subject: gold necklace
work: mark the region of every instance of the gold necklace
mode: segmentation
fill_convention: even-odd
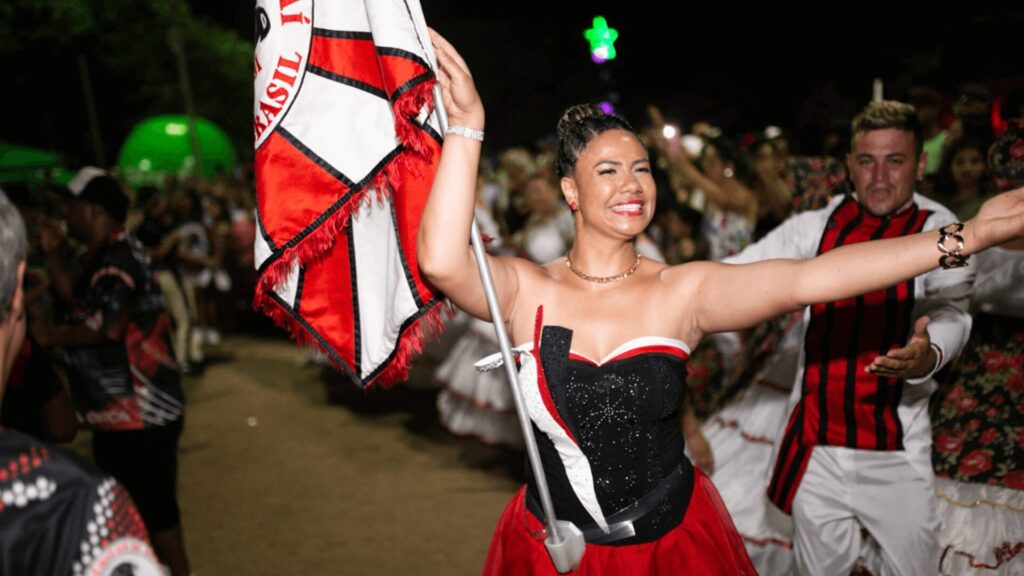
[[[635,251],[635,260],[628,270],[619,274],[605,277],[593,276],[586,274],[574,267],[568,252],[565,256],[565,262],[568,268],[576,275],[582,279],[590,282],[601,283],[608,283],[624,279],[633,274],[639,267],[642,258],[639,252]]]

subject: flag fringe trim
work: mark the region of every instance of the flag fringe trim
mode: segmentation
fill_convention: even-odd
[[[267,265],[259,276],[257,292],[278,288],[288,277],[296,260],[301,266],[315,261],[327,253],[334,244],[337,238],[349,224],[352,214],[362,208],[364,204],[375,200],[380,203],[386,199],[387,182],[399,171],[403,170],[410,163],[405,154],[400,153],[387,164],[361,189],[351,193],[350,197],[338,208],[325,217],[321,216],[324,220],[300,242],[277,252],[270,257],[274,260]]]
[[[351,192],[349,199],[331,213],[320,217],[324,220],[306,237],[293,246],[274,253],[260,274],[255,289],[253,308],[272,319],[275,325],[285,330],[297,344],[322,351],[334,366],[363,388],[377,384],[388,386],[406,378],[413,358],[426,344],[440,333],[446,318],[452,315],[452,308],[436,301],[425,307],[418,317],[400,330],[395,349],[382,370],[364,381],[324,340],[272,291],[288,279],[296,262],[306,265],[323,257],[334,245],[338,236],[350,223],[353,215],[366,204],[375,200],[381,204],[391,196],[390,182],[400,181],[401,177],[416,176],[433,160],[433,138],[426,119],[422,125],[416,119],[429,117],[434,107],[433,90],[437,80],[431,75],[424,75],[422,81],[406,90],[392,103],[396,136],[400,143],[400,151],[378,171],[361,189]]]
[[[349,223],[353,213],[375,198],[378,203],[383,203],[390,195],[388,182],[397,180],[402,172],[418,175],[425,164],[432,160],[433,151],[427,140],[430,136],[413,119],[424,112],[429,115],[433,109],[433,87],[437,80],[431,78],[408,90],[397,99],[393,105],[396,133],[401,143],[401,151],[381,168],[364,187],[351,193],[351,197],[340,208],[329,214],[319,226],[300,242],[271,256],[273,260],[261,273],[256,288],[258,298],[263,291],[275,289],[287,279],[296,260],[303,265],[319,259],[333,246],[337,237]]]
[[[414,357],[422,352],[424,346],[435,339],[440,333],[446,319],[450,317],[448,310],[440,301],[430,307],[425,313],[414,321],[404,330],[400,333],[396,350],[392,359],[385,369],[365,382],[365,388],[378,384],[386,387],[395,383],[407,380],[410,366]]]
[[[338,357],[337,353],[318,338],[316,334],[299,319],[287,305],[267,293],[258,291],[254,296],[253,308],[271,319],[276,326],[285,330],[296,343],[304,347],[317,350],[325,354],[332,365],[339,369],[355,382],[359,381],[353,370],[342,360]]]
[[[423,347],[440,335],[446,321],[454,315],[455,308],[445,300],[435,301],[427,306],[420,316],[401,330],[396,343],[396,348],[385,369],[365,380],[357,375],[353,369],[332,349],[321,340],[318,335],[302,322],[290,308],[278,299],[264,292],[259,292],[254,296],[253,307],[271,319],[277,327],[284,329],[297,344],[324,353],[328,358],[331,364],[348,376],[355,383],[365,389],[378,384],[385,388],[407,379],[409,369],[414,356],[422,352]]]
[[[400,141],[420,159],[430,159],[432,152],[428,144],[424,141],[425,136],[419,124],[412,121],[424,113],[428,116],[433,113],[434,105],[433,90],[436,80],[431,76],[424,76],[424,81],[408,90],[396,99],[393,106],[394,114],[396,121],[396,132]]]

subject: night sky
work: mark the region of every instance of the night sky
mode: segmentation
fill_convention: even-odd
[[[734,135],[774,124],[789,130],[797,151],[816,153],[823,130],[831,123],[844,122],[870,99],[873,78],[883,78],[887,97],[904,98],[910,85],[928,83],[951,95],[965,81],[984,81],[999,91],[1024,84],[1018,38],[1024,28],[1024,12],[984,13],[967,4],[958,15],[926,15],[891,2],[883,7],[832,3],[800,15],[781,8],[740,8],[734,3],[676,3],[670,12],[652,2],[564,2],[529,0],[510,2],[421,0],[427,21],[456,45],[471,67],[487,111],[487,148],[492,152],[508,145],[531,144],[552,133],[562,111],[572,104],[617,99],[617,109],[638,126],[643,124],[645,104],[658,104],[671,122],[685,125],[707,119]],[[0,133],[3,139],[67,154],[70,163],[90,161],[92,156],[73,47],[47,59],[47,46],[34,46],[29,58],[39,58],[40,66],[16,66],[12,87],[1,100],[14,112]],[[97,75],[102,129],[111,160],[131,125],[145,112],[153,113],[139,92],[111,102],[111,89]],[[236,31],[243,39],[253,39],[255,0],[187,0],[194,14]],[[617,59],[601,66],[592,64],[583,32],[599,13],[619,32]],[[232,126],[242,132],[251,121],[251,101],[241,96]],[[153,59],[173,70],[168,53]],[[250,134],[231,134],[242,147]],[[57,94],[65,97],[56,109],[50,103]],[[203,74],[203,67],[195,67],[190,74]]]
[[[904,97],[911,84],[927,83],[952,94],[963,81],[983,81],[999,87],[1024,82],[1019,47],[1013,45],[1024,28],[1024,11],[925,15],[917,8],[830,3],[813,12],[796,13],[782,8],[740,8],[734,3],[685,3],[685,8],[667,12],[651,2],[562,2],[526,0],[511,3],[421,0],[428,23],[450,39],[469,62],[488,111],[488,141],[503,145],[532,142],[551,132],[562,110],[573,103],[618,97],[618,109],[636,123],[642,123],[645,103],[660,104],[670,119],[685,125],[706,118],[734,134],[774,124],[802,131],[806,147],[814,147],[817,131],[834,119],[846,119],[870,99],[872,79],[882,77],[888,97]],[[601,66],[591,63],[583,33],[597,13],[619,31],[618,59]],[[252,27],[252,2],[194,2],[193,10],[248,34]]]

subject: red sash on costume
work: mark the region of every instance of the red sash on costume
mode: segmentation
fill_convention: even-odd
[[[914,281],[910,280],[861,296],[813,306],[804,342],[805,359],[801,399],[791,414],[776,461],[768,491],[769,499],[784,512],[791,513],[792,502],[815,445],[846,447],[865,450],[890,451],[903,449],[903,432],[897,412],[902,393],[903,380],[877,376],[864,371],[874,358],[902,345],[912,329],[912,312],[914,304]],[[846,198],[830,216],[817,251],[819,255],[841,246],[872,240],[898,237],[920,232],[931,212],[919,209],[915,204],[892,217],[881,218],[871,215],[854,198]]]

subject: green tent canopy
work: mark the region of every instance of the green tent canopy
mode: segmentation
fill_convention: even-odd
[[[197,163],[193,154],[187,117],[179,115],[163,115],[149,118],[137,124],[132,130],[122,145],[117,163],[126,181],[135,186],[146,184],[160,185],[165,176],[172,174],[184,177],[196,174]],[[236,160],[236,154],[226,134],[218,126],[207,120],[196,117],[195,124],[204,177],[214,176],[219,171],[230,172]]]
[[[48,172],[52,175],[55,171],[60,170],[64,160],[60,154],[27,147],[7,142],[0,142],[0,183],[23,182],[37,182],[42,180]]]

